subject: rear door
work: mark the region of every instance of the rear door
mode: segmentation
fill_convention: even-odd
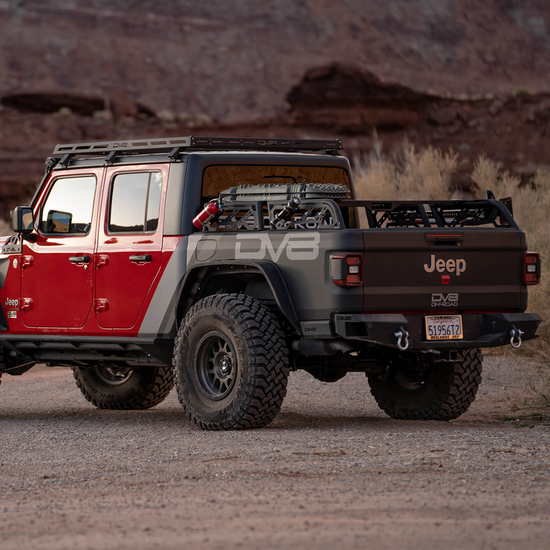
[[[49,331],[68,332],[68,328],[80,328],[85,324],[92,307],[94,247],[100,197],[100,184],[104,168],[98,168],[85,171],[63,171],[61,175],[54,177],[35,216],[37,228],[36,243],[24,239],[21,260],[22,275],[21,279],[22,293],[21,313],[23,322],[27,327],[45,328]]]
[[[161,266],[162,246],[162,226],[160,214],[169,169],[164,165],[156,165],[152,167],[114,167],[107,169],[106,178],[107,186],[102,210],[106,214],[99,232],[96,259],[95,308],[98,325],[103,328],[112,329],[131,329],[135,325],[146,297],[152,287]]]

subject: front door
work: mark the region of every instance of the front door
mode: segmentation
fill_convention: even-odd
[[[97,212],[99,204],[99,191],[103,169],[90,169],[87,173],[64,171],[62,176],[54,176],[35,215],[37,232],[36,242],[24,241],[21,260],[22,276],[21,306],[23,323],[28,327],[46,328],[50,331],[68,332],[68,328],[78,328],[84,326],[92,307],[94,271],[93,267]]]
[[[136,170],[136,166],[128,167],[112,167],[107,170],[106,181],[109,185],[104,198],[103,210],[107,214],[99,232],[96,262],[96,279],[95,288],[97,324],[102,328],[123,329],[131,329],[135,325],[145,300],[153,285],[161,267],[162,247],[162,213],[163,192],[169,169],[164,164],[150,169]]]

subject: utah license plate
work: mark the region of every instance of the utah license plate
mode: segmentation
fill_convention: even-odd
[[[427,340],[448,340],[463,339],[462,323],[462,319],[460,315],[439,315],[437,316],[429,316],[425,317],[426,329],[426,336]]]

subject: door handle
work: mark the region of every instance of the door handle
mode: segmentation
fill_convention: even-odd
[[[90,256],[86,255],[82,256],[73,256],[69,257],[69,261],[76,264],[83,263],[89,263],[90,261]]]
[[[131,255],[129,258],[130,261],[134,263],[142,263],[146,262],[148,263],[152,261],[152,256],[148,254],[146,255]]]

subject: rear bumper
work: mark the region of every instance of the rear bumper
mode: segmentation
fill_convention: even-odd
[[[462,318],[464,339],[458,340],[427,340],[425,329],[425,315],[379,314],[335,314],[334,319],[334,330],[336,335],[346,340],[367,342],[387,346],[397,347],[398,343],[397,333],[408,334],[408,349],[412,350],[435,349],[459,349],[496,347],[510,344],[512,330],[521,331],[521,340],[525,341],[537,338],[536,331],[541,321],[541,317],[537,314],[527,313],[490,313],[485,314],[463,314]],[[403,336],[401,344],[406,342]],[[515,344],[519,343],[516,337]]]

